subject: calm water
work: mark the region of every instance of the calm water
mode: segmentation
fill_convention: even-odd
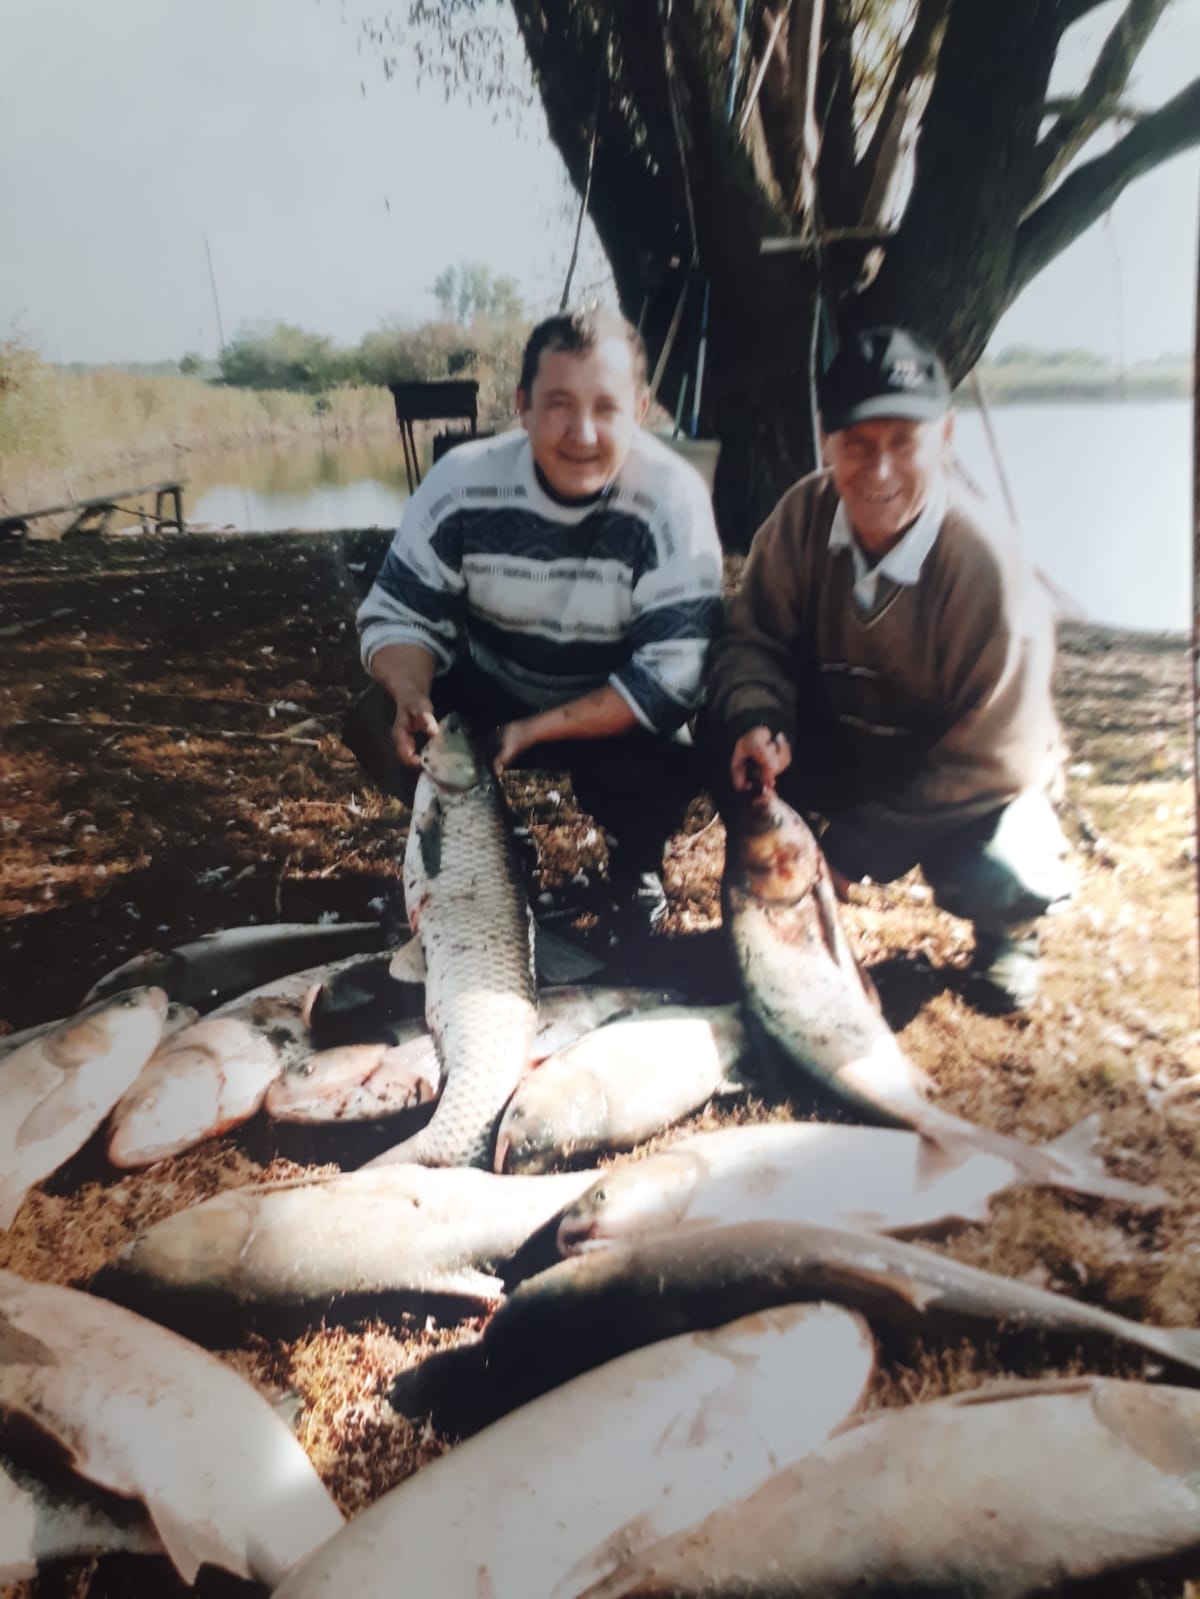
[[[1155,403],[1080,405],[1024,405],[993,408],[992,417],[1005,470],[1028,547],[1044,572],[1074,599],[1090,620],[1137,629],[1185,631],[1191,627],[1191,407],[1185,400]],[[188,458],[185,514],[190,524],[260,530],[395,526],[408,494],[399,440],[382,439]],[[957,420],[957,443],[963,463],[989,496],[999,499],[999,483],[978,412],[962,411]]]

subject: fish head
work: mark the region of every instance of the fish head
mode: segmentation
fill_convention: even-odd
[[[607,1105],[603,1087],[594,1074],[585,1070],[549,1070],[537,1067],[522,1080],[499,1123],[493,1166],[498,1174],[506,1170],[527,1173],[543,1173],[571,1154],[576,1147],[592,1148],[605,1124]]]
[[[556,1236],[560,1255],[567,1256],[587,1252],[646,1232],[674,1226],[684,1220],[700,1173],[697,1159],[683,1152],[669,1151],[608,1171],[563,1213]]]
[[[817,841],[804,819],[772,790],[764,790],[752,795],[738,795],[730,817],[727,845],[727,876],[750,897],[764,903],[795,904],[809,894],[817,881],[823,859]]]
[[[153,1070],[155,1063],[168,1059],[162,1050],[151,1064],[151,1069],[143,1072],[112,1113],[108,1155],[112,1164],[123,1169],[145,1166],[180,1151],[220,1126],[220,1101],[221,1081],[208,1052],[183,1046],[171,1050],[167,1070]]]
[[[107,1058],[119,1049],[142,1049],[148,1056],[161,1034],[167,1014],[168,1000],[166,992],[158,986],[142,986],[122,991],[98,1001],[73,1017],[68,1018],[48,1035],[44,1047],[45,1056],[56,1065],[68,1069],[80,1067],[97,1058]]]
[[[440,720],[437,733],[428,740],[421,752],[421,766],[439,791],[451,793],[465,793],[487,779],[488,768],[479,743],[464,717],[459,712],[451,712]]]

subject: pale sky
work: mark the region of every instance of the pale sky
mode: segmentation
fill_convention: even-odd
[[[209,235],[226,338],[255,320],[294,322],[350,345],[391,316],[420,321],[436,310],[429,288],[443,266],[471,258],[518,279],[534,312],[556,306],[568,258],[575,203],[536,104],[509,121],[416,85],[406,67],[386,81],[378,54],[363,43],[361,19],[378,8],[362,0],[0,0],[5,84],[0,89],[0,339],[24,335],[55,361],[154,360],[218,351],[218,335],[203,241]],[[1129,361],[1191,349],[1195,307],[1200,155],[1190,151],[1130,188],[1111,216],[1042,275],[1002,322],[992,345],[1086,346]],[[1130,98],[1158,104],[1200,65],[1200,0],[1174,0],[1141,62]],[[1117,8],[1108,4],[1078,31],[1077,62]],[[604,269],[594,246],[575,285],[597,279]]]

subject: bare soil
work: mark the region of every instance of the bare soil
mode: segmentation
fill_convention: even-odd
[[[336,735],[342,711],[359,679],[352,613],[382,557],[387,534],[140,536],[0,547],[0,1032],[70,1011],[95,978],[132,954],[248,922],[365,918],[397,899],[407,812],[369,789]],[[1061,818],[1076,849],[1082,884],[1072,906],[1045,926],[1044,992],[1029,1015],[1001,1020],[974,1012],[962,996],[971,929],[936,909],[919,873],[886,887],[856,887],[844,915],[857,949],[877,980],[889,1019],[947,1107],[982,1124],[1039,1141],[1098,1111],[1103,1149],[1117,1174],[1166,1186],[1177,1205],[1147,1214],[1047,1192],[1000,1198],[988,1227],[960,1232],[942,1245],[960,1258],[1164,1325],[1200,1325],[1200,1054],[1196,866],[1188,640],[1115,632],[1070,624],[1062,628],[1056,694],[1073,755]],[[340,1504],[353,1512],[452,1443],[390,1410],[383,1398],[390,1375],[427,1351],[478,1329],[413,1311],[395,1320],[246,1333],[225,1355],[268,1392],[300,1394],[299,1435]],[[345,1158],[335,1142],[285,1147],[272,1127],[258,1123],[138,1174],[116,1175],[93,1146],[27,1200],[12,1230],[0,1239],[0,1262],[31,1276],[80,1285],[143,1226],[225,1187]],[[640,976],[726,997],[731,978],[718,912],[723,831],[702,797],[667,855],[671,915]],[[539,846],[534,892],[548,894],[581,941],[608,947],[594,892],[605,871],[604,844],[560,780],[510,774],[507,795]],[[1040,1352],[991,1345],[917,1348],[882,1363],[869,1403],[905,1403],[996,1376],[1065,1370]],[[163,1595],[180,1591],[162,1562],[106,1561],[43,1579],[40,1593]],[[1105,1594],[1200,1595],[1200,1558],[1186,1575],[1107,1584]],[[1151,1375],[1150,1362],[1122,1357],[1102,1369]],[[787,1110],[763,1097],[736,1114],[762,1117]],[[203,1592],[243,1591],[212,1574]]]

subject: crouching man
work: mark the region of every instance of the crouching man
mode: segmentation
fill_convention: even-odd
[[[703,782],[685,723],[699,704],[704,657],[722,621],[721,554],[707,488],[699,473],[641,427],[648,405],[645,352],[639,334],[618,314],[601,312],[554,316],[534,329],[525,348],[517,398],[521,429],[457,447],[436,464],[409,503],[379,575],[357,615],[363,661],[374,683],[352,707],[342,736],[379,785],[411,804],[422,741],[452,708],[496,730],[496,771],[526,764],[570,772],[578,803],[610,834],[610,881],[621,911],[618,930],[647,932],[667,909],[660,874],[664,844]]]
[[[726,632],[712,652],[707,711],[726,779],[736,791],[771,784],[795,807],[829,820],[820,841],[837,879],[891,881],[919,863],[941,908],[973,922],[976,938],[968,996],[982,1008],[1005,1013],[1029,1006],[1038,991],[1038,918],[1070,897],[1074,878],[1049,796],[1061,769],[1062,744],[1050,694],[1055,632],[1049,601],[1013,530],[947,472],[953,424],[948,379],[935,350],[905,330],[885,326],[847,337],[817,388],[826,468],[790,489],[754,538]]]

